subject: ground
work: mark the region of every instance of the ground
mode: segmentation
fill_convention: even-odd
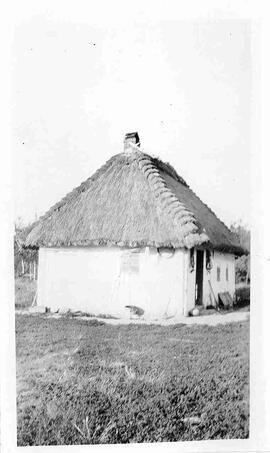
[[[249,432],[249,321],[216,326],[184,325],[163,326],[151,325],[109,325],[90,318],[86,320],[64,317],[57,319],[44,315],[27,315],[17,314],[16,319],[17,369],[18,445],[43,445],[144,442],[236,438],[248,438]]]
[[[71,315],[55,318],[47,314],[16,314],[18,445],[42,445],[143,442],[236,438],[247,438],[249,433],[249,322],[246,318],[248,307],[246,303],[247,296],[245,291],[242,307],[236,313],[205,315],[197,318],[196,323],[212,319],[209,325],[194,325],[191,317],[189,325],[180,324],[163,326],[135,324],[125,325],[113,325],[114,320],[106,320],[106,324],[91,317],[83,319],[75,318]],[[36,291],[36,282],[22,278],[15,281],[15,304],[17,310],[23,310],[31,305]],[[217,323],[230,320],[234,317],[243,321],[221,325]]]

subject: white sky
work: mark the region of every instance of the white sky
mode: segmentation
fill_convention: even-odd
[[[207,20],[186,21],[162,19],[156,14],[150,22],[141,12],[134,13],[127,8],[121,15],[121,20],[113,21],[110,14],[103,14],[102,19],[81,13],[72,15],[70,10],[56,15],[50,10],[27,15],[17,24],[13,45],[13,84],[12,105],[15,217],[21,217],[26,222],[34,220],[35,213],[41,215],[68,192],[87,178],[112,155],[122,151],[124,133],[138,131],[145,150],[171,163],[201,199],[209,205],[226,224],[239,219],[250,224],[250,131],[251,73],[250,26],[249,21],[211,17]]]

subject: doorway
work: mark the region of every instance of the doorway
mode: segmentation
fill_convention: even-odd
[[[204,251],[202,250],[197,250],[196,259],[196,269],[195,298],[195,304],[201,306],[203,303],[203,269],[204,255]]]

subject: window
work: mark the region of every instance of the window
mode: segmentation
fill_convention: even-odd
[[[228,267],[226,267],[226,280],[228,283],[229,279],[229,274]]]
[[[220,268],[221,267],[217,266],[217,281],[220,281]]]

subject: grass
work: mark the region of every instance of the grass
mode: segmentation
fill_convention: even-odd
[[[84,320],[69,318],[51,318],[44,315],[16,315],[17,378],[17,441],[19,446],[146,442],[213,439],[247,438],[249,434],[249,326],[248,322],[214,326],[163,326],[127,325],[113,326],[92,319]]]

